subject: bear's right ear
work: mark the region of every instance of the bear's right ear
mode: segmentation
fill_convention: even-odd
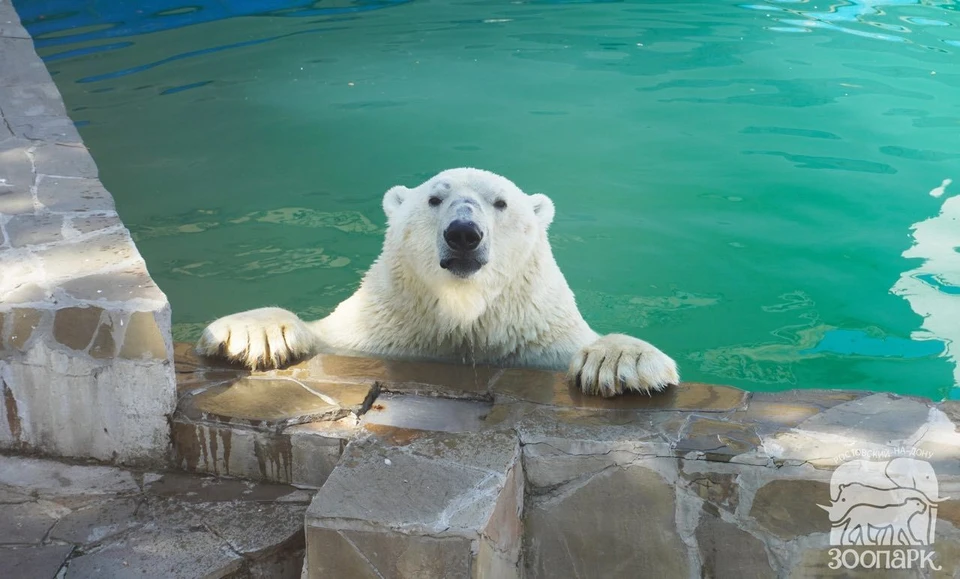
[[[383,199],[383,208],[388,220],[397,211],[404,201],[410,190],[406,187],[397,185],[393,187],[386,192]]]

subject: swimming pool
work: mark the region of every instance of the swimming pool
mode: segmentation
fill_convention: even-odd
[[[393,184],[414,185],[445,167],[471,165],[501,172],[529,192],[547,192],[558,206],[551,234],[555,253],[588,321],[600,332],[620,331],[648,339],[679,360],[685,379],[736,385],[747,389],[860,388],[960,399],[956,339],[960,338],[960,203],[949,185],[960,169],[960,10],[956,2],[548,2],[386,1],[340,2],[141,3],[17,0],[16,4],[152,273],[173,304],[177,339],[194,339],[208,320],[261,305],[281,305],[309,318],[322,316],[351,293],[380,249],[383,229],[382,194]]]

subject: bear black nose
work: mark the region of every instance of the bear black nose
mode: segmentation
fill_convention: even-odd
[[[483,234],[477,225],[473,221],[458,220],[454,220],[447,228],[444,232],[444,238],[449,247],[456,251],[470,251],[476,249],[482,240]]]

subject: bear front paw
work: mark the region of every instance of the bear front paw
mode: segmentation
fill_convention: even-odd
[[[629,336],[617,334],[612,334],[602,337],[582,349],[573,359],[570,366],[570,374],[579,389],[585,394],[609,397],[631,390],[649,394],[679,383],[679,375],[676,362],[651,344]]]
[[[276,368],[312,353],[317,339],[304,322],[291,312],[278,308],[262,308],[225,316],[211,323],[203,332],[196,347],[197,352],[203,355],[224,357],[242,364],[252,370]]]

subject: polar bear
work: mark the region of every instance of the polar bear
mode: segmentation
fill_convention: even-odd
[[[622,334],[597,335],[582,318],[572,293],[553,256],[546,232],[554,217],[554,203],[544,194],[527,195],[508,179],[491,172],[470,168],[446,170],[414,188],[392,186],[382,200],[388,223],[382,253],[366,273],[358,290],[323,320],[304,322],[293,313],[273,306],[234,314],[213,321],[204,331],[196,347],[200,354],[222,356],[254,368],[274,368],[318,352],[567,371],[582,392],[610,397],[628,390],[649,393],[680,383],[676,362],[648,342]]]

